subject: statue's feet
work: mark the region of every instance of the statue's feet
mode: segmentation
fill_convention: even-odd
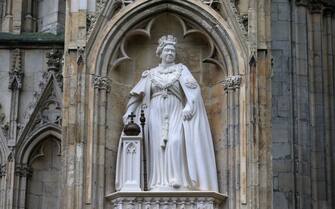
[[[174,181],[171,181],[170,185],[175,189],[179,189],[181,186],[177,181],[173,180]]]

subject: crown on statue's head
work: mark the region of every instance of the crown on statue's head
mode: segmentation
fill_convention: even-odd
[[[159,40],[159,44],[160,46],[164,46],[169,44],[176,45],[177,41],[177,38],[175,36],[171,35],[165,35],[167,36],[162,36]]]

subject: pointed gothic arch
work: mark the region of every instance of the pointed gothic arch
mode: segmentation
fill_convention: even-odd
[[[221,192],[228,194],[230,197],[228,201],[231,209],[238,203],[241,197],[245,202],[247,184],[246,179],[246,153],[245,149],[247,138],[247,106],[248,78],[244,77],[248,69],[248,54],[245,40],[235,19],[226,20],[211,8],[194,0],[159,0],[155,1],[139,0],[117,11],[113,1],[108,2],[92,33],[85,52],[87,57],[87,70],[91,77],[92,85],[88,92],[88,107],[90,111],[88,115],[88,148],[93,155],[87,157],[87,162],[90,166],[87,172],[87,179],[96,179],[96,183],[89,181],[87,187],[92,188],[94,192],[106,193],[115,191],[113,187],[113,165],[104,162],[114,162],[116,148],[115,144],[108,144],[108,140],[117,135],[120,128],[115,125],[108,123],[108,114],[114,111],[121,112],[123,111],[108,103],[127,97],[123,95],[113,98],[108,93],[116,91],[124,91],[124,89],[119,90],[113,89],[113,82],[109,71],[113,70],[112,62],[118,64],[128,59],[124,45],[126,38],[133,34],[140,35],[150,38],[150,21],[164,12],[175,16],[193,27],[189,30],[188,26],[182,27],[185,35],[194,30],[199,31],[204,35],[217,51],[218,55],[211,63],[219,65],[223,63],[224,69],[220,68],[224,74],[224,87],[215,89],[220,96],[215,99],[219,104],[211,110],[212,114],[217,114],[212,121],[220,126],[214,128],[222,135],[222,139],[216,136],[218,143],[214,149],[218,150],[216,158],[220,160],[220,167],[217,171],[220,175]],[[107,146],[108,153],[103,149],[96,147]],[[95,156],[103,156],[98,163]],[[118,114],[113,114],[113,118],[118,118]],[[105,175],[105,179],[100,177]]]
[[[38,98],[31,112],[26,114],[26,124],[19,134],[15,155],[14,158],[15,160],[14,195],[13,201],[17,208],[28,206],[26,201],[29,179],[32,175],[31,164],[33,162],[31,159],[33,154],[34,154],[41,144],[47,142],[47,140],[51,140],[57,144],[57,148],[55,148],[60,155],[61,148],[62,134],[61,125],[61,115],[62,101],[60,84],[55,73],[51,71],[46,75],[45,86],[41,89],[41,93]],[[44,155],[39,156],[43,157]]]
[[[242,74],[243,75],[248,67],[248,53],[242,32],[238,28],[238,24],[234,18],[228,23],[223,17],[210,7],[195,0],[187,0],[149,1],[136,1],[120,10],[115,16],[115,1],[109,1],[101,15],[105,19],[99,19],[88,43],[87,49],[88,65],[91,74],[103,76],[107,76],[108,61],[117,50],[127,33],[139,23],[165,12],[177,15],[195,25],[206,34],[211,39],[224,60],[231,64],[227,66],[227,76]],[[229,12],[227,10],[227,17]]]
[[[15,158],[15,178],[14,185],[15,183],[14,196],[14,200],[16,207],[26,207],[27,205],[26,199],[27,197],[28,181],[32,174],[31,163],[34,161],[30,159],[34,157],[32,155],[37,147],[42,143],[47,140],[51,140],[56,142],[58,151],[60,154],[61,146],[61,142],[62,136],[60,127],[55,126],[50,124],[42,128],[37,131],[21,144],[19,146],[16,153]]]

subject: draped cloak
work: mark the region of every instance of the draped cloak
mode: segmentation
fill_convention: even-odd
[[[178,81],[182,89],[185,96],[186,103],[189,104],[193,112],[193,117],[189,120],[183,120],[182,124],[184,133],[187,172],[191,181],[190,190],[209,191],[213,191],[218,192],[217,172],[213,144],[212,137],[209,124],[202,97],[200,87],[186,66],[178,63],[176,66],[180,71],[180,75]],[[136,115],[139,116],[141,108],[145,107],[145,112],[146,118],[149,118],[149,113],[151,97],[151,89],[152,81],[150,78],[150,74],[155,68],[144,72],[141,79],[130,92],[131,97],[128,103],[128,107],[135,102],[140,102],[136,111]],[[123,184],[122,163],[122,144],[120,143],[117,157],[116,180],[116,190],[120,190]],[[148,132],[148,126],[146,125],[144,130],[145,136],[145,140],[148,177],[150,178],[152,170],[150,167],[150,152],[148,151],[150,140]],[[139,121],[138,118],[135,120]]]

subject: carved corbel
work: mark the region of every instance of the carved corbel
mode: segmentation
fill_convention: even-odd
[[[312,0],[309,6],[310,8],[311,13],[314,14],[318,14],[322,12],[323,7],[322,2],[318,1]]]
[[[299,6],[308,6],[310,2],[310,0],[296,0],[296,5]]]
[[[323,8],[324,14],[325,16],[330,17],[335,13],[335,1],[334,3],[330,3],[328,0],[328,2],[324,4],[324,10]]]
[[[48,67],[48,71],[57,72],[59,72],[61,69],[61,62],[63,54],[60,50],[56,49],[49,50],[51,51],[47,53],[46,58],[48,59],[47,63]]]
[[[2,177],[6,175],[6,165],[1,165],[0,168],[0,177]]]
[[[94,76],[92,81],[93,87],[99,90],[105,90],[107,93],[110,92],[111,88],[111,80],[109,78],[105,77],[98,76]]]
[[[6,116],[4,112],[2,110],[2,106],[0,103],[0,126],[2,130],[4,135],[6,136],[4,137],[8,137],[9,125],[8,121],[7,123],[6,120]]]
[[[6,175],[6,165],[0,165],[0,177],[2,177]]]
[[[236,75],[234,76],[230,76],[223,80],[222,83],[224,87],[225,92],[226,91],[231,90],[235,90],[240,88],[241,81],[242,79],[240,75]]]
[[[32,173],[32,169],[26,164],[18,164],[17,166],[16,164],[15,171],[16,176],[25,177],[31,177]]]

